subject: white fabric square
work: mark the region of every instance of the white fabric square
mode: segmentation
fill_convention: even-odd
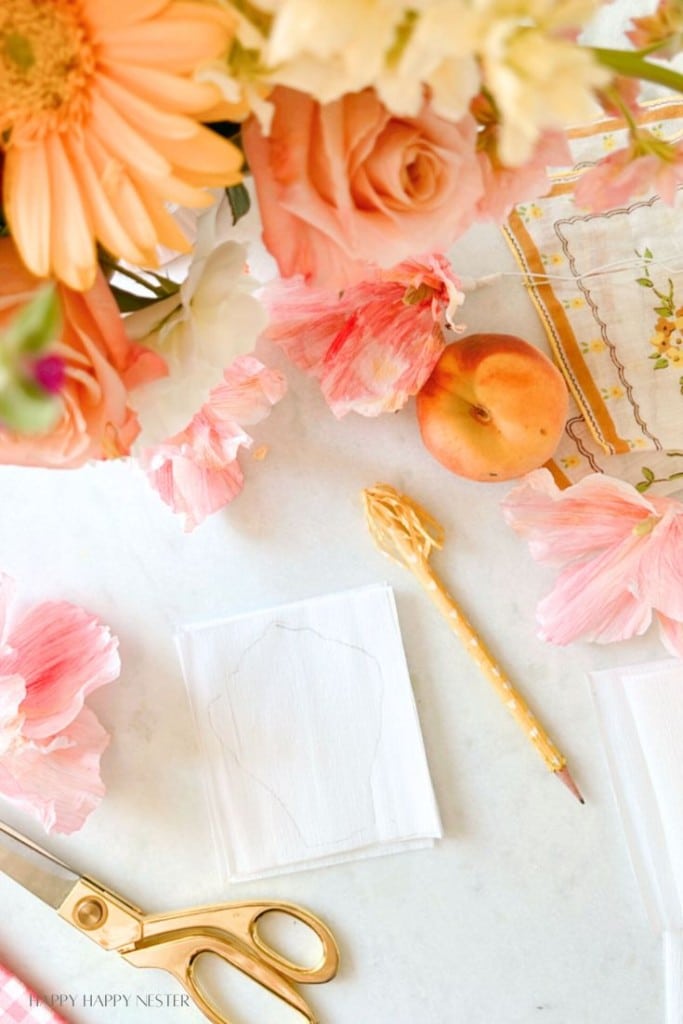
[[[212,623],[187,626],[178,631],[177,645],[206,761],[213,822],[223,873],[227,880],[247,880],[430,844],[442,834],[403,649],[393,595],[388,585],[375,585]]]

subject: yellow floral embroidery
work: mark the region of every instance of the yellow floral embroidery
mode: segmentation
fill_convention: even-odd
[[[619,385],[614,385],[602,389],[603,397],[607,400],[619,400],[623,398],[625,394],[624,389]]]
[[[563,300],[563,305],[566,309],[575,310],[583,309],[585,306],[585,301],[583,297],[578,295],[568,300]]]
[[[572,455],[563,458],[560,460],[563,467],[567,469],[572,469],[577,468],[581,465],[581,461],[577,455]]]
[[[655,324],[655,332],[649,338],[649,344],[654,351],[650,352],[648,358],[653,361],[653,369],[658,370],[683,366],[683,306],[676,306],[673,280],[668,276],[665,289],[657,287],[651,273],[654,257],[650,249],[646,247],[641,254],[636,249],[636,255],[643,261],[642,274],[635,282],[642,287],[649,290],[656,303],[652,308],[657,317]],[[683,375],[679,379],[679,390],[683,396]]]

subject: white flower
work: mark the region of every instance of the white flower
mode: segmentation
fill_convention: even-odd
[[[440,116],[455,122],[466,113],[470,102],[480,87],[480,73],[472,45],[474,34],[471,28],[475,23],[470,6],[463,0],[423,0],[420,11],[414,9],[406,15],[391,51],[385,57],[385,65],[375,84],[380,98],[393,113],[415,116],[424,102],[424,85],[430,87],[432,108]]]
[[[210,391],[222,381],[224,371],[236,357],[252,350],[267,321],[265,310],[252,293],[259,284],[246,271],[247,246],[232,240],[220,241],[219,225],[224,214],[220,203],[199,218],[196,244],[187,275],[178,293],[126,317],[126,329],[131,337],[160,353],[167,363],[170,375],[134,391],[134,404],[141,426],[137,447],[157,443],[184,429],[207,399]]]
[[[598,64],[590,52],[574,44],[566,34],[573,28],[579,29],[599,5],[595,0],[475,0],[475,21],[470,27],[473,48],[481,60],[484,83],[496,102],[502,121],[499,138],[499,154],[505,165],[518,166],[530,158],[542,131],[563,128],[593,119],[598,109],[592,90],[605,86],[610,79],[610,73]]]

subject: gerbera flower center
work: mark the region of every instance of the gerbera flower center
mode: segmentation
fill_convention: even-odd
[[[79,122],[87,108],[87,84],[94,67],[94,57],[80,9],[80,0],[3,0],[0,9],[0,131],[5,137],[2,142],[30,141],[41,138],[49,131],[58,130],[62,124]]]

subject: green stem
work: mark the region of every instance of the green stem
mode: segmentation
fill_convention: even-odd
[[[593,54],[601,64],[628,77],[644,80],[667,87],[675,91],[683,93],[683,75],[666,66],[655,64],[645,60],[636,52],[605,48],[592,48]]]
[[[146,279],[127,268],[122,266],[117,262],[109,259],[106,255],[100,253],[100,261],[109,268],[127,277],[155,295],[159,299],[167,297],[169,292],[160,286],[156,286],[152,284]]]

